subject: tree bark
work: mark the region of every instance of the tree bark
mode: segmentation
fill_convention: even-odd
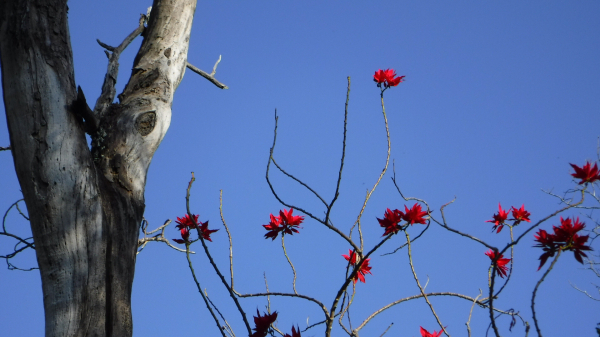
[[[114,103],[114,87],[118,65],[118,52],[113,52],[101,95],[93,111],[86,104],[82,92],[78,93],[75,82],[68,24],[66,0],[4,0],[0,6],[0,57],[4,98],[12,152],[16,171],[28,209],[42,281],[47,336],[132,336],[131,295],[139,228],[144,210],[144,192],[147,171],[153,155],[169,127],[173,95],[184,74],[189,40],[196,0],[155,0],[147,28],[142,27],[144,40],[135,60],[131,77],[118,103]],[[85,135],[86,130],[92,135],[92,151],[88,146]]]

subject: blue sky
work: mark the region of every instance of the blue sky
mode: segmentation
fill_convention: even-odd
[[[264,177],[273,132],[275,108],[280,116],[275,160],[328,199],[333,196],[339,166],[347,76],[352,78],[348,123],[347,154],[339,201],[332,214],[333,222],[346,233],[357,217],[367,189],[373,185],[385,162],[386,141],[378,90],[371,77],[378,68],[393,68],[407,80],[385,94],[397,179],[404,193],[427,200],[439,217],[439,207],[456,197],[446,214],[450,225],[500,247],[508,241],[507,232],[491,233],[489,221],[500,203],[505,207],[525,205],[535,222],[560,207],[557,201],[541,189],[561,194],[574,186],[569,163],[583,165],[586,160],[596,160],[600,120],[600,5],[597,1],[551,2],[301,1],[220,2],[208,1],[198,3],[188,55],[189,62],[209,72],[219,55],[223,55],[216,77],[231,88],[223,91],[189,70],[176,92],[171,127],[149,167],[145,216],[152,228],[185,213],[185,190],[193,170],[198,178],[192,191],[192,211],[214,228],[222,228],[219,215],[219,190],[223,190],[225,217],[233,236],[236,288],[243,293],[264,291],[264,272],[271,291],[290,292],[292,275],[278,242],[263,239],[270,214],[282,208],[270,191]],[[217,331],[192,281],[185,257],[162,244],[149,244],[138,257],[133,295],[134,336],[217,336]],[[145,14],[149,1],[69,2],[69,13],[76,79],[92,103],[99,93],[108,60],[94,39],[116,46],[136,27],[140,12]],[[428,291],[452,291],[475,297],[486,288],[488,260],[485,247],[434,226],[413,246],[414,265],[423,283],[429,278]],[[536,301],[544,336],[593,336],[600,305],[570,287],[569,281],[593,293],[600,281],[566,252],[540,289]],[[297,290],[320,299],[329,306],[342,281],[348,245],[331,231],[310,220],[305,222],[300,234],[286,238],[286,246],[298,272]],[[3,336],[37,336],[43,334],[42,294],[38,274],[0,269],[0,312]],[[419,292],[410,272],[405,249],[391,256],[373,256],[366,284],[359,284],[352,315],[354,325],[385,304]],[[517,247],[513,278],[497,303],[498,308],[519,310],[532,325],[530,307],[531,290],[542,274],[536,271],[541,250],[533,247],[533,233]],[[418,300],[399,305],[376,318],[362,332],[362,336],[378,336],[393,322],[386,336],[419,336],[419,326],[439,330],[424,301]],[[373,196],[362,218],[366,247],[376,245],[382,232],[377,222],[386,208],[403,208],[404,203],[392,184],[390,170]],[[245,333],[240,318],[203,255],[192,258],[203,284],[240,337]],[[317,306],[297,300],[271,299],[271,308],[279,312],[278,327],[288,334],[293,323],[302,328],[321,319]],[[451,335],[465,335],[470,303],[452,298],[433,298],[432,302]],[[299,186],[276,172],[272,180],[281,196],[290,203],[322,215],[322,204]],[[9,153],[0,151],[0,209],[5,209],[21,196]],[[221,229],[209,245],[222,270],[228,271],[228,248],[226,232]],[[139,39],[122,55],[118,91],[125,86]],[[471,323],[474,337],[484,335],[489,321],[486,310],[475,307]],[[265,311],[266,298],[242,300],[246,312]],[[9,228],[27,237],[27,223],[9,215]],[[9,143],[5,118],[0,118],[0,147]],[[36,265],[31,251],[13,261],[23,266]],[[390,252],[404,241],[398,236],[387,242],[380,252]],[[0,250],[6,254],[13,242],[0,237]],[[503,335],[509,335],[507,317],[498,320]],[[321,336],[323,328],[314,328],[302,336]],[[540,227],[549,230],[560,221],[554,218]],[[177,232],[171,224],[167,237],[177,238]],[[519,321],[513,334],[522,335],[523,327]],[[571,210],[563,216],[584,216]]]

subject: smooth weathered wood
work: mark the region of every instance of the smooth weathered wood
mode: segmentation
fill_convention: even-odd
[[[29,212],[43,288],[47,336],[132,336],[131,293],[139,228],[144,210],[144,191],[148,166],[170,123],[173,95],[185,72],[190,31],[196,4],[195,0],[154,1],[152,14],[144,35],[144,40],[135,60],[130,81],[121,95],[119,104],[105,104],[92,115],[81,93],[78,101],[68,27],[66,0],[27,1],[5,0],[0,5],[0,56],[5,105],[13,157],[17,174]],[[87,119],[88,131],[92,133],[93,149],[87,147],[83,117]],[[103,90],[115,90],[108,84]]]

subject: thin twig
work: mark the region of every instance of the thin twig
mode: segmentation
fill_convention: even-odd
[[[348,109],[349,99],[351,84],[351,79],[349,76],[347,77],[348,83],[347,92],[345,104],[344,121],[343,139],[342,146],[342,153],[336,186],[336,190],[333,198],[331,202],[327,207],[327,212],[324,221],[325,223],[329,223],[330,215],[332,209],[334,204],[339,196],[339,191],[341,183],[343,169],[344,165],[346,148],[347,129]]]
[[[294,297],[304,299],[312,302],[318,305],[324,312],[326,317],[329,317],[329,313],[327,309],[324,304],[312,297],[306,295],[300,294],[289,293],[273,292],[269,292],[265,293],[259,293],[241,294],[237,295],[242,298],[249,297],[256,297],[273,296]]]
[[[353,330],[357,332],[360,330],[371,320],[378,315],[384,311],[398,304],[412,300],[419,299],[425,296],[422,294],[418,294],[412,296],[401,299],[393,302],[379,309],[372,314],[363,321],[360,326]],[[428,293],[425,295],[429,297],[440,296],[448,296],[455,297],[466,300],[470,302],[474,302],[478,305],[485,308],[489,306],[489,305],[481,300],[476,299],[462,294],[449,292],[436,292],[432,293]],[[494,308],[494,311],[504,314],[513,316],[517,316],[523,320],[518,313],[512,313]]]
[[[11,149],[11,147],[9,146],[7,147],[0,147],[0,151],[10,151]]]
[[[429,307],[437,321],[437,322],[441,328],[448,337],[450,337],[450,336],[446,329],[441,322],[433,307],[424,291],[423,287],[421,287],[419,280],[415,271],[412,259],[412,255],[411,248],[410,239],[409,235],[407,231],[405,231],[406,239],[407,237],[409,262],[413,276],[421,292]]]
[[[212,306],[217,312],[223,321],[225,325],[221,327],[226,330],[229,335],[235,337],[235,332],[234,334],[233,330],[216,305],[214,304],[208,295],[207,292],[206,288],[205,287],[204,292],[206,297],[209,302]]]
[[[220,332],[223,337],[226,337],[218,319],[212,309],[212,308],[209,303],[207,298],[204,293],[196,276],[195,273],[190,257],[189,250],[189,242],[186,242],[186,255],[191,273],[192,271],[193,278],[202,297]]]
[[[285,233],[282,233],[281,237],[282,241],[282,246],[284,254],[288,262],[292,269],[294,278],[293,279],[293,289],[295,294],[297,294],[296,287],[296,276],[297,278],[296,272],[294,266],[291,261],[287,253],[285,245],[284,240]]]
[[[325,221],[318,218],[311,213],[301,208],[287,203],[282,200],[277,193],[274,188],[271,182],[269,177],[270,165],[273,160],[273,156],[274,150],[276,144],[277,136],[278,121],[277,110],[275,110],[275,124],[274,131],[273,144],[270,149],[270,153],[266,170],[266,179],[272,193],[279,202],[286,207],[295,209],[305,214],[311,218],[324,225],[335,232],[347,241],[355,250],[359,250],[358,246],[347,236],[336,227]]]
[[[229,254],[230,266],[231,284],[231,288],[233,292],[239,295],[234,289],[233,259],[232,242],[232,237],[225,220],[224,218],[223,211],[223,201],[222,196],[223,192],[224,191],[220,190],[220,195],[219,200],[220,202],[219,207],[221,220],[226,230],[228,236],[229,242]]]
[[[497,248],[493,248],[496,258],[496,260],[492,260],[492,264],[488,272],[489,276],[489,312],[491,325],[496,336],[496,337],[500,337],[498,329],[496,325],[493,310],[493,303],[494,297],[493,297],[495,281],[495,277],[497,273],[498,266],[497,265],[497,261],[501,254],[498,254]]]
[[[381,337],[383,337],[393,325],[394,323],[392,322],[387,328],[380,336]]]
[[[170,247],[181,252],[186,252],[186,250],[177,247],[172,244],[165,236],[165,229],[172,221],[169,219],[161,226],[154,230],[146,233],[147,222],[144,218],[143,222],[146,224],[146,226],[142,225],[142,231],[144,234],[144,238],[138,240],[138,250],[136,254],[139,254],[145,247],[147,243],[153,241],[166,243]],[[152,234],[160,230],[162,232],[152,237],[148,237],[146,236]],[[190,251],[191,254],[195,254],[196,252]]]
[[[232,289],[226,281],[222,274],[218,268],[211,255],[206,244],[199,226],[190,210],[189,202],[190,198],[190,192],[192,185],[195,180],[194,174],[192,171],[192,177],[190,181],[187,189],[186,198],[186,207],[189,218],[193,221],[198,233],[199,238],[206,254],[213,268],[219,277],[220,277],[221,281],[228,291],[230,296],[234,302],[237,308],[240,313],[245,324],[249,335],[252,334],[250,325],[249,324],[246,315],[241,306],[235,294]]]
[[[473,303],[470,310],[467,322],[466,323],[468,333],[468,337],[471,337],[471,334],[470,323],[472,315],[473,309],[478,300],[482,295],[481,288],[479,294],[473,301]]]
[[[585,290],[579,289],[576,285],[572,284],[569,280],[570,285],[575,289],[584,294],[591,299],[595,301],[600,301],[600,299],[598,299],[592,296]],[[600,290],[600,287],[596,286],[599,290]]]
[[[539,287],[549,273],[553,268],[562,252],[562,248],[559,248],[556,256],[549,267],[543,275],[542,277],[537,283],[533,291],[531,303],[532,314],[534,323],[539,337],[542,337],[541,330],[540,330],[536,315],[535,308],[535,298]]]
[[[387,143],[387,152],[385,165],[382,171],[372,189],[368,192],[360,212],[352,228],[357,225],[359,233],[361,250],[363,249],[363,237],[361,231],[361,219],[367,204],[372,194],[375,190],[378,185],[385,174],[387,170],[389,163],[391,148],[391,143],[389,130],[388,121],[385,109],[384,101],[383,96],[383,90],[382,88],[381,97],[381,103],[383,116],[385,124]]]

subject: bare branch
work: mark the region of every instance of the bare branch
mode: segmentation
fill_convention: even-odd
[[[122,43],[117,47],[112,47],[98,40],[97,41],[101,46],[112,53],[109,57],[109,63],[102,87],[101,94],[97,101],[93,111],[96,118],[102,119],[109,107],[113,103],[116,92],[115,85],[118,77],[119,65],[119,59],[121,54],[137,36],[141,34],[144,30],[144,14],[140,18],[138,27],[124,39]]]
[[[537,283],[532,293],[531,306],[533,318],[534,323],[539,337],[542,337],[541,331],[536,317],[535,306],[535,298],[539,287],[549,273],[553,268],[555,264],[560,256],[563,248],[559,248],[556,256],[549,267],[543,275],[542,277]]]
[[[405,231],[406,239],[407,237],[409,262],[413,276],[421,292],[421,293],[426,301],[438,323],[438,324],[447,336],[450,337],[450,336],[445,327],[444,327],[435,311],[426,294],[423,287],[421,286],[413,265],[410,239],[409,235],[407,231]]]
[[[178,251],[186,253],[186,250],[179,248],[175,246],[164,236],[165,232],[165,228],[171,223],[170,219],[166,221],[163,225],[152,231],[148,232],[146,230],[148,223],[146,219],[143,219],[142,227],[142,231],[144,234],[144,238],[138,240],[138,252],[135,254],[139,254],[145,247],[147,243],[152,241],[159,242],[164,242],[170,247]],[[148,237],[146,236],[155,233],[160,230],[160,233],[152,237]],[[190,251],[191,254],[195,254],[196,252]]]
[[[230,286],[226,281],[213,259],[209,251],[201,231],[200,227],[196,221],[195,216],[191,213],[189,204],[190,198],[190,193],[192,185],[195,180],[194,174],[192,171],[192,177],[188,185],[186,196],[186,206],[187,214],[194,224],[198,234],[199,239],[209,260],[210,263],[221,280],[221,281],[228,291],[230,296],[234,302],[237,308],[241,315],[247,329],[248,335],[252,334],[250,326],[247,319],[246,315],[241,306],[235,294]],[[189,243],[186,243],[186,249],[190,250],[189,249]],[[188,258],[189,260],[189,253]],[[191,261],[190,266],[191,268]]]
[[[10,151],[11,149],[11,147],[9,146],[7,147],[0,147],[0,151]]]
[[[570,285],[575,289],[584,294],[591,299],[595,301],[600,301],[600,299],[595,298],[589,294],[588,293],[586,290],[579,289],[578,287],[569,281]],[[600,293],[600,287],[596,285],[595,285],[596,287],[599,291]]]
[[[213,75],[215,74],[216,70],[216,68],[221,59],[220,55],[219,58],[215,65],[211,74],[209,74],[202,70],[187,62],[187,68],[200,75],[208,80],[212,83],[214,84],[221,89],[229,89],[227,88],[229,87],[215,79]]]
[[[387,143],[387,152],[385,165],[382,171],[373,187],[367,193],[365,200],[357,218],[355,222],[350,231],[350,237],[354,226],[358,225],[358,230],[359,232],[361,251],[364,247],[363,242],[363,238],[361,228],[361,219],[367,204],[372,194],[376,189],[387,170],[389,163],[391,148],[391,143],[388,122],[384,104],[383,93],[384,90],[382,88],[381,97],[381,104],[383,117],[385,124]]]
[[[375,317],[384,311],[398,304],[412,300],[417,299],[424,297],[423,293],[400,299],[389,304],[376,311],[364,320],[359,327],[358,327],[353,331],[357,332],[366,326],[367,323]],[[457,293],[449,292],[435,292],[431,293],[427,293],[426,296],[428,297],[441,296],[448,296],[460,298],[468,301],[473,302],[482,307],[486,309],[489,305],[481,300],[465,295]],[[516,313],[512,313],[495,308],[493,310],[500,313],[508,315],[521,317]]]

